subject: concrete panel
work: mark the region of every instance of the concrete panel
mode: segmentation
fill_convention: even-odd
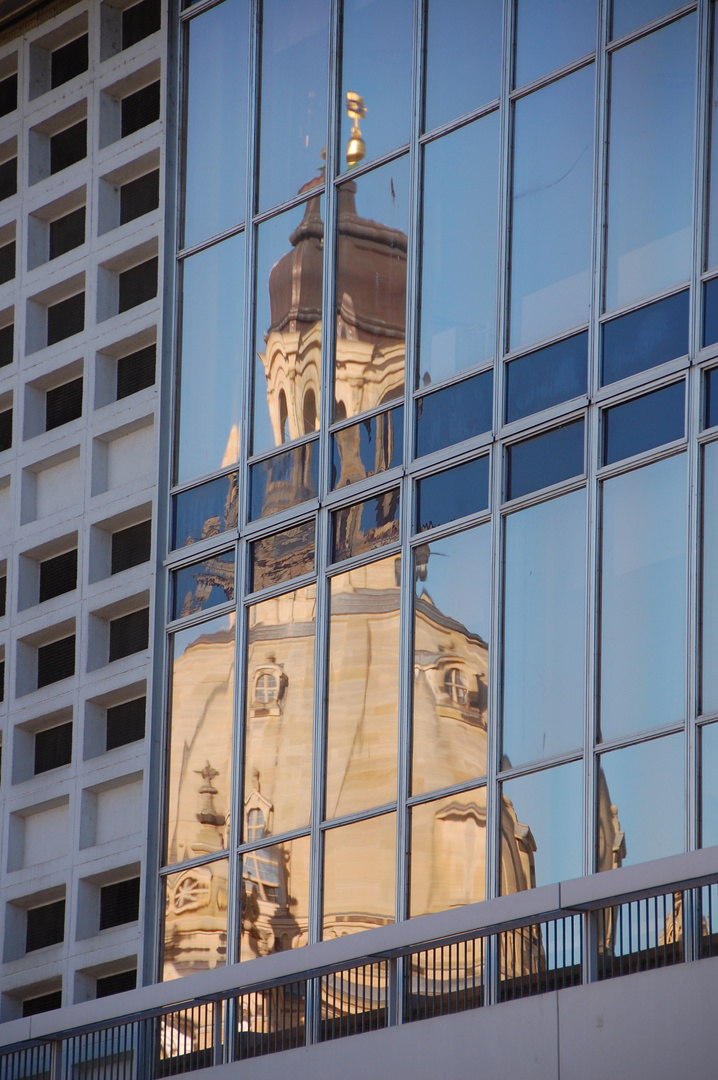
[[[97,810],[95,844],[102,844],[140,831],[143,824],[142,782],[136,782],[97,792]]]
[[[70,841],[69,820],[69,803],[63,804],[39,813],[31,814],[25,818],[24,841],[24,855],[23,864],[27,867],[41,864],[45,862],[65,855]]]
[[[150,424],[108,443],[107,486],[108,490],[118,487],[146,474],[154,459],[154,429]]]
[[[80,496],[82,479],[80,471],[80,460],[78,456],[49,468],[38,472],[36,484],[36,517],[40,518],[56,512],[74,504]]]

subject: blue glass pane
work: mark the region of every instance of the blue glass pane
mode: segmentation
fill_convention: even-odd
[[[614,0],[612,16],[612,38],[617,38],[642,26],[679,6],[676,0]]]
[[[603,417],[603,464],[607,465],[682,437],[684,433],[684,383],[683,381],[605,410]]]
[[[424,396],[417,400],[416,455],[421,456],[460,442],[491,430],[492,422],[492,401],[493,373],[489,371]]]
[[[714,426],[718,424],[718,369],[714,368],[706,372],[705,377],[704,420],[704,427],[706,428]]]
[[[429,130],[469,112],[499,96],[502,22],[502,5],[500,0],[429,0],[427,26],[425,130]]]
[[[703,452],[703,499],[701,559],[701,693],[700,710],[703,715],[718,711],[718,602],[718,440],[705,444]]]
[[[521,86],[554,70],[594,50],[596,41],[596,0],[518,0],[516,20],[516,71],[515,86]]]
[[[316,496],[318,479],[318,456],[316,452],[317,443],[312,441],[253,464],[250,470],[251,520],[275,514]]]
[[[238,494],[238,480],[237,473],[232,473],[174,496],[173,503],[172,549],[176,549],[222,533],[237,526]]]
[[[399,489],[393,489],[376,497],[343,508],[333,513],[333,561],[339,561],[384,546],[399,539]]]
[[[417,487],[417,532],[438,526],[455,519],[486,509],[488,503],[489,457],[485,456],[419,480]]]
[[[510,446],[508,450],[507,498],[511,499],[582,474],[584,470],[584,424],[582,419]]]
[[[718,263],[718,18],[713,4],[712,58],[710,108],[710,146],[708,170],[708,187],[707,200],[708,226],[706,242],[705,269],[715,267]]]
[[[341,487],[402,464],[403,458],[403,406],[374,416],[342,429],[334,434],[332,441],[332,488]]]
[[[176,618],[188,616],[234,599],[235,577],[235,553],[233,549],[213,556],[203,561],[180,569],[173,574],[172,617]]]
[[[715,778],[718,774],[718,724],[712,724],[701,727],[701,774],[703,778],[701,794],[701,846],[706,847],[718,845],[718,791],[715,784]]]
[[[501,892],[505,894],[580,876],[582,869],[582,811],[583,767],[581,762],[576,761],[505,782],[502,786],[501,805]]]
[[[602,351],[602,384],[608,384],[687,354],[688,349],[689,294],[687,290],[607,322],[603,326]]]
[[[703,336],[702,344],[706,346],[718,342],[718,277],[706,282],[704,289]]]
[[[587,350],[588,334],[584,332],[511,361],[506,367],[507,400],[506,419],[508,423],[587,393]]]

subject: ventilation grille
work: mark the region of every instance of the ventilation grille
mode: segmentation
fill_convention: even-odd
[[[119,275],[119,312],[122,313],[157,296],[158,272],[158,257],[154,258],[130,268]]]
[[[52,903],[29,909],[27,913],[26,950],[28,952],[62,942],[64,938],[65,898]]]
[[[160,0],[140,0],[142,1],[125,10],[122,16],[122,50],[126,49],[160,29],[161,21],[161,9]]]
[[[60,1008],[62,1003],[62,993],[60,989],[52,992],[27,999],[22,1004],[22,1017],[30,1017],[45,1012]]]
[[[124,224],[137,218],[157,208],[159,204],[159,170],[155,170],[123,185],[120,189],[120,225]]]
[[[133,921],[138,918],[139,906],[140,878],[138,877],[103,886],[100,891],[100,930],[106,929]]]
[[[86,71],[88,67],[88,38],[86,34],[77,38],[52,52],[51,57],[51,88],[58,87],[78,75]]]
[[[84,320],[85,298],[84,293],[79,293],[49,307],[47,314],[47,344],[51,345],[77,333],[83,332],[84,326]]]
[[[84,119],[78,123],[59,132],[50,138],[50,172],[53,174],[71,166],[85,157],[87,150],[87,121]]]
[[[12,429],[13,409],[8,409],[0,413],[0,452],[9,449],[12,445]]]
[[[48,390],[46,394],[46,430],[51,430],[80,417],[82,412],[83,392],[83,379],[80,377],[69,382]]]
[[[16,249],[16,244],[14,240],[0,247],[0,284],[4,283],[11,280],[15,277]]]
[[[117,400],[121,399],[153,385],[155,380],[156,344],[153,344],[121,358],[117,361]]]
[[[135,989],[137,981],[137,974],[135,969],[130,970],[99,978],[97,979],[96,988],[96,997],[100,998]]]
[[[62,217],[58,218],[50,223],[49,234],[49,260],[54,259],[71,250],[83,244],[85,239],[85,207],[83,206]]]
[[[160,83],[157,81],[123,98],[121,104],[121,136],[125,137],[159,119],[160,113]]]
[[[149,560],[151,547],[151,522],[148,520],[115,532],[112,536],[111,565],[111,574],[115,574]]]
[[[38,688],[45,686],[72,676],[75,668],[75,636],[71,635],[65,638],[54,641],[38,648]]]
[[[14,195],[17,190],[17,158],[12,158],[0,164],[0,200],[6,199]]]
[[[70,763],[72,756],[72,734],[73,726],[72,721],[37,733],[35,734],[34,773],[37,775]]]
[[[77,549],[73,549],[56,556],[40,562],[39,587],[39,602],[41,603],[54,597],[68,592],[76,588],[77,580]]]
[[[106,750],[110,750],[144,738],[145,728],[146,698],[142,697],[108,708],[107,715]]]
[[[148,645],[149,625],[149,609],[145,608],[110,621],[110,630],[109,661],[114,661],[146,649]]]
[[[18,82],[17,73],[14,73],[0,82],[0,116],[4,116],[17,109],[17,92]]]
[[[0,328],[0,367],[7,366],[13,362],[14,344],[14,325],[13,323]]]

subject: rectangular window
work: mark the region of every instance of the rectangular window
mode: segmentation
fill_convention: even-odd
[[[14,239],[13,241],[0,247],[0,284],[6,283],[15,277],[16,249],[16,243]]]
[[[0,201],[8,198],[17,193],[17,158],[13,157],[0,164]]]
[[[421,479],[417,484],[417,507],[416,526],[418,531],[440,526],[450,521],[484,510],[488,507],[489,491],[489,456],[485,456]]]
[[[112,534],[111,549],[111,574],[119,573],[133,566],[138,565],[149,560],[151,548],[151,521],[147,520],[117,531]]]
[[[28,909],[27,913],[26,936],[26,952],[30,952],[62,942],[64,938],[65,906],[65,898],[55,902]]]
[[[50,389],[46,393],[46,430],[51,430],[80,417],[82,413],[83,395],[83,377],[78,378]]]
[[[63,84],[87,70],[88,66],[88,35],[85,34],[54,50],[51,54],[50,87],[53,89]]]
[[[29,1017],[60,1008],[62,1003],[62,991],[58,990],[49,993],[26,999],[22,1003],[22,1017]]]
[[[106,718],[106,751],[140,740],[144,738],[145,730],[146,698],[141,697],[108,708]]]
[[[0,576],[0,617],[4,617],[6,613],[7,582],[7,576],[4,574]]]
[[[47,342],[48,346],[56,343],[84,330],[85,304],[85,294],[82,292],[68,298],[48,307],[47,312]]]
[[[101,998],[135,989],[137,981],[137,974],[136,969],[131,969],[126,971],[98,978],[96,984],[96,998]]]
[[[39,646],[37,652],[38,674],[37,684],[39,688],[73,676],[75,669],[75,636],[73,635]]]
[[[137,920],[139,912],[140,878],[136,877],[105,886],[100,889],[100,920],[99,929],[103,930]]]
[[[149,634],[149,609],[145,608],[120,617],[110,621],[109,650],[109,663],[143,650],[147,649]]]
[[[86,211],[84,206],[76,209],[64,216],[50,222],[49,231],[49,260],[54,259],[83,244],[85,239],[85,219]]]
[[[313,519],[288,529],[260,539],[252,543],[250,548],[251,578],[251,590],[256,591],[306,573],[311,573],[315,566],[315,521]]]
[[[688,352],[689,294],[687,290],[603,323],[602,331],[602,382],[606,384],[619,380],[682,356]]]
[[[72,741],[73,725],[71,721],[36,733],[34,745],[34,771],[35,775],[46,772],[64,765],[70,763],[72,756]]]
[[[17,72],[0,81],[0,117],[8,114],[17,108],[17,97],[18,79]]]
[[[42,561],[39,568],[39,598],[40,603],[75,589],[77,585],[77,549],[73,549],[58,555]]]
[[[122,50],[126,49],[160,29],[161,21],[161,0],[140,0],[139,3],[125,9],[122,13]]]
[[[158,259],[156,257],[120,273],[119,278],[119,313],[124,312],[157,296],[158,283]]]
[[[152,344],[135,352],[119,358],[117,362],[116,395],[119,400],[153,385],[155,380],[156,345]]]
[[[332,514],[333,545],[332,552],[333,561],[340,561],[381,547],[399,540],[399,489],[393,489],[380,495],[341,509]]]
[[[515,359],[506,365],[506,421],[509,423],[587,393],[588,345],[588,334],[584,332]]]
[[[12,323],[0,328],[0,367],[6,366],[12,363],[14,358],[14,325]]]
[[[123,98],[121,104],[121,136],[125,137],[160,118],[160,82],[157,81]]]
[[[50,173],[53,174],[65,169],[85,158],[87,153],[87,119],[82,120],[50,137]]]
[[[0,452],[7,450],[12,446],[13,409],[8,409],[0,412]]]
[[[173,550],[222,533],[237,526],[238,487],[238,475],[234,472],[179,494],[173,500]]]
[[[398,407],[337,431],[332,438],[332,487],[342,487],[399,465],[403,463],[403,425],[404,407]]]
[[[234,599],[235,581],[235,552],[234,548],[229,551],[218,553],[201,562],[188,565],[172,573],[172,617],[177,618],[195,614]]]
[[[127,223],[159,207],[159,170],[156,170],[120,186],[120,225]]]
[[[509,446],[507,453],[507,485],[506,498],[512,499],[582,474],[584,470],[584,421],[580,420],[549,431]]]
[[[603,411],[603,464],[607,465],[666,443],[683,438],[685,431],[685,385],[682,381],[656,391],[637,397]]]

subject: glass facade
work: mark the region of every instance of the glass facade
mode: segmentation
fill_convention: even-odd
[[[167,897],[161,970],[167,978],[712,843],[718,834],[714,770],[718,754],[718,456],[716,353],[718,286],[714,3],[558,1],[500,0],[447,4],[434,0],[225,0],[185,7],[179,18],[185,152],[179,175],[175,410],[171,451],[168,640],[161,893]]]

